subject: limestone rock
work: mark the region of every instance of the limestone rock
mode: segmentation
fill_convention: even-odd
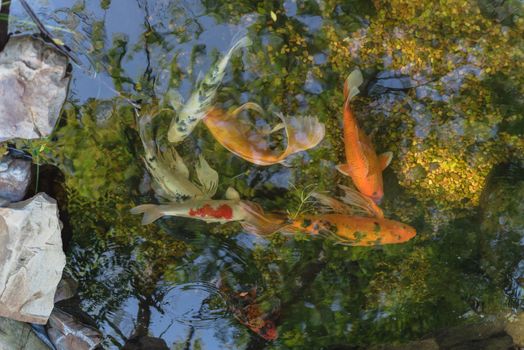
[[[10,202],[16,202],[21,200],[25,197],[31,178],[31,161],[23,159],[16,159],[9,155],[0,160],[0,198],[4,199]]]
[[[25,322],[40,324],[46,323],[53,308],[55,292],[62,275],[65,264],[65,255],[62,250],[61,229],[56,202],[45,194],[39,194],[31,199],[13,204],[6,208],[0,208],[0,316],[6,317]]]
[[[25,323],[0,317],[0,350],[49,350],[49,347],[46,345],[34,334],[30,325]]]
[[[0,142],[14,138],[31,139],[45,137],[51,133],[58,119],[60,111],[67,95],[70,78],[67,72],[68,59],[54,48],[40,39],[30,36],[10,37],[4,49],[0,54],[0,126]]]

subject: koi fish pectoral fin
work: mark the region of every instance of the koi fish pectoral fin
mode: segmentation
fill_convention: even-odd
[[[350,168],[348,164],[340,164],[336,166],[336,169],[342,174],[346,176],[351,176],[349,172],[350,170]]]
[[[200,156],[199,161],[195,168],[198,179],[201,185],[201,189],[204,194],[206,198],[212,198],[215,194],[217,190],[218,186],[219,176],[217,172],[210,166],[203,156]]]
[[[389,151],[381,154],[378,156],[380,164],[381,170],[383,170],[387,167],[389,166],[393,157],[393,153]]]

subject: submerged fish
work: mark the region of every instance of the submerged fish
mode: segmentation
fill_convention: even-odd
[[[393,244],[406,242],[416,235],[415,229],[410,226],[400,222],[384,218],[382,210],[369,199],[353,189],[341,186],[346,193],[341,202],[324,194],[315,193],[314,197],[327,207],[328,212],[316,215],[303,215],[293,219],[280,218],[280,224],[277,216],[271,218],[267,216],[265,222],[260,221],[256,223],[268,225],[272,227],[260,227],[253,224],[246,228],[251,232],[263,234],[280,225],[276,230],[290,234],[301,233],[325,236],[335,240],[339,244],[355,246],[368,246],[384,244]]]
[[[200,186],[189,180],[189,171],[183,160],[174,148],[168,148],[164,153],[159,150],[151,129],[152,115],[144,115],[138,119],[139,132],[144,148],[144,161],[149,172],[154,179],[155,187],[155,192],[161,197],[173,202],[177,202],[193,198],[202,199],[208,199],[214,196],[216,192],[218,183],[218,173],[210,167],[206,160],[201,155],[195,169]]]
[[[173,143],[177,143],[183,141],[193,130],[198,123],[205,115],[210,106],[223,79],[225,74],[225,70],[230,59],[235,52],[240,49],[249,46],[252,42],[248,37],[244,36],[235,42],[224,57],[216,64],[212,66],[203,79],[197,85],[196,90],[192,93],[187,102],[171,123],[168,133],[168,140]]]
[[[248,123],[237,117],[241,111],[250,109],[259,112],[263,112],[261,107],[253,103],[247,103],[230,113],[217,109],[211,109],[206,115],[204,119],[204,123],[213,135],[215,139],[227,149],[236,155],[252,163],[265,166],[283,162],[286,158],[292,154],[312,148],[319,144],[323,138],[325,133],[325,126],[314,117],[284,117],[282,114],[278,115],[282,122],[276,126],[269,133],[284,129],[287,137],[287,144],[284,151],[280,151],[271,149],[267,137],[268,132],[258,130]]]
[[[255,287],[249,290],[240,292],[234,292],[231,288],[224,284],[221,278],[217,284],[217,287],[226,298],[228,303],[228,307],[233,315],[239,322],[264,339],[271,341],[278,338],[278,331],[273,320],[279,310],[279,308],[270,312],[264,312],[261,304],[257,297],[257,288]]]
[[[351,177],[358,190],[365,195],[373,199],[376,203],[380,203],[383,196],[383,188],[382,171],[390,164],[392,157],[392,152],[386,152],[378,156],[370,139],[358,126],[357,121],[352,112],[350,106],[350,100],[359,92],[358,88],[363,82],[362,74],[359,70],[355,70],[347,78],[344,85],[344,98],[345,100],[343,114],[344,141],[345,145],[346,164],[337,165],[337,169],[343,174]]]
[[[269,222],[260,206],[252,202],[241,200],[237,191],[231,188],[226,191],[225,200],[189,200],[182,203],[171,203],[158,205],[154,204],[144,204],[131,209],[131,214],[144,214],[142,221],[143,226],[149,224],[164,216],[173,216],[198,219],[210,223],[222,223],[238,221],[243,225],[256,226],[260,234],[265,234],[272,233],[265,230],[273,230],[274,228]]]

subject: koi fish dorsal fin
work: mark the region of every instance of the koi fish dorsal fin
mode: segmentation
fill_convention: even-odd
[[[389,151],[381,154],[378,156],[381,168],[381,170],[383,170],[389,166],[393,157],[393,153]]]
[[[350,100],[360,92],[359,87],[363,82],[363,77],[361,71],[358,69],[356,69],[350,73],[346,80],[344,84],[344,98],[347,102],[348,101]]]
[[[323,206],[327,207],[327,211],[332,211],[340,214],[351,215],[356,214],[354,210],[346,204],[331,197],[323,193],[313,192],[312,197],[319,201]]]
[[[279,115],[286,131],[287,141],[287,147],[283,154],[279,157],[281,162],[290,155],[302,151],[315,147],[321,142],[325,134],[325,127],[323,123],[320,123],[316,117],[304,117],[300,118],[294,117],[284,117],[281,113]]]
[[[240,195],[237,190],[236,190],[232,187],[228,187],[225,194],[225,198],[229,200],[240,200]]]
[[[218,186],[219,176],[217,172],[211,167],[202,155],[201,155],[197,164],[195,167],[196,174],[199,181],[201,185],[201,189],[203,193],[206,198],[212,198],[216,193]]]
[[[341,200],[345,203],[353,207],[360,209],[365,214],[373,217],[382,218],[384,217],[383,212],[373,201],[373,200],[363,195],[355,189],[346,186],[340,185],[339,186],[344,192],[344,197],[341,197]]]

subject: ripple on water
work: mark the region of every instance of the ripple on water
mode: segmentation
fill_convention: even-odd
[[[228,316],[228,309],[225,298],[221,291],[214,284],[207,282],[195,282],[177,285],[169,288],[164,297],[159,309],[164,311],[158,314],[159,318],[155,320],[156,326],[160,323],[175,321],[179,323],[197,328],[209,328],[213,327],[216,321]]]

